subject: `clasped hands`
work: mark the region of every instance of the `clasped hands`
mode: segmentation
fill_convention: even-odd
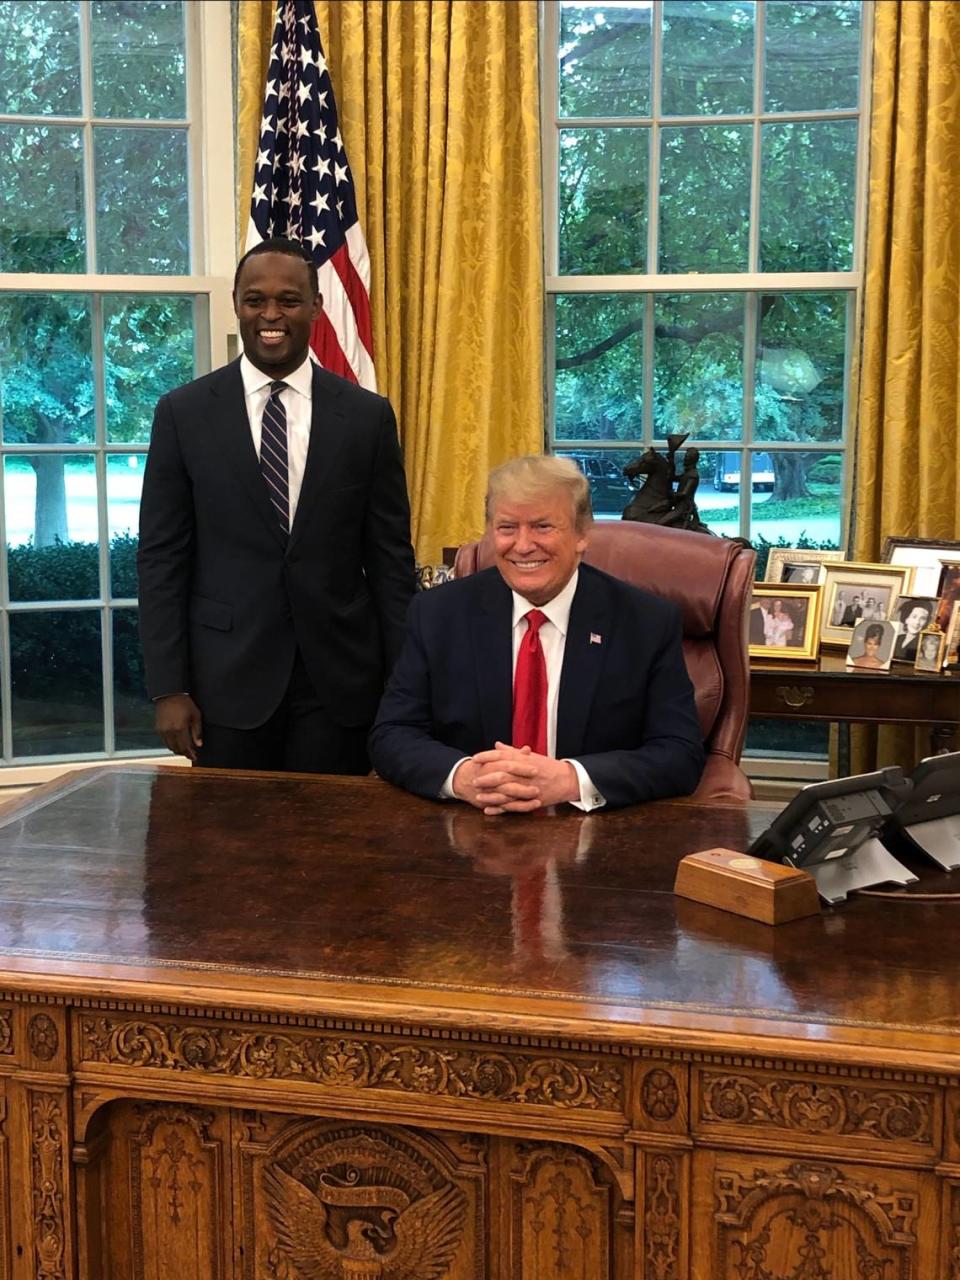
[[[458,767],[451,782],[454,795],[489,815],[497,815],[509,812],[529,812],[544,806],[580,800],[580,785],[576,771],[570,762],[534,753],[529,747],[518,748],[497,741],[493,749],[481,752],[466,760]]]

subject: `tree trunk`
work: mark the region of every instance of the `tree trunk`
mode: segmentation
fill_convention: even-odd
[[[68,537],[65,484],[65,460],[63,455],[33,455],[30,460],[36,475],[35,518],[34,546],[48,546],[58,540],[66,542]]]
[[[803,454],[791,452],[773,452],[772,457],[774,473],[774,486],[770,496],[770,501],[783,501],[811,496],[806,484],[807,457]]]

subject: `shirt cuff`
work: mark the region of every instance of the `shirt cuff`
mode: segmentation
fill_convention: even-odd
[[[585,812],[589,812],[606,806],[606,800],[598,790],[587,772],[579,761],[567,758],[566,762],[571,764],[577,775],[580,788],[580,800],[569,802],[575,807]]]
[[[467,760],[472,759],[472,757],[466,756],[457,761],[447,776],[440,790],[438,798],[446,800],[453,800],[460,799],[456,795],[453,789],[453,782],[455,774],[461,765]]]

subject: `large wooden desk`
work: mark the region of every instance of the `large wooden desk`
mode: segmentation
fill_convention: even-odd
[[[960,722],[960,673],[933,675],[915,672],[911,666],[894,664],[888,672],[865,671],[846,667],[843,653],[826,653],[813,663],[785,662],[765,662],[759,658],[751,658],[750,685],[750,715],[756,716],[805,720],[929,727],[932,753],[951,748]]]
[[[740,848],[770,817],[764,806],[705,808],[681,802],[583,818],[573,813],[501,820],[400,795],[378,782],[129,769],[92,771],[46,788],[0,821],[0,1276],[21,1280],[212,1280],[401,1280],[603,1280],[956,1280],[960,1275],[960,1031],[957,902],[867,898],[774,931],[671,896],[677,856],[722,842]]]

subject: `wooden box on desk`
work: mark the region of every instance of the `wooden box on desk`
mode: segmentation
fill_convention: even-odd
[[[817,913],[820,909],[815,879],[807,872],[756,858],[728,849],[711,849],[687,855],[679,864],[673,892],[678,895],[768,924],[780,924]]]

